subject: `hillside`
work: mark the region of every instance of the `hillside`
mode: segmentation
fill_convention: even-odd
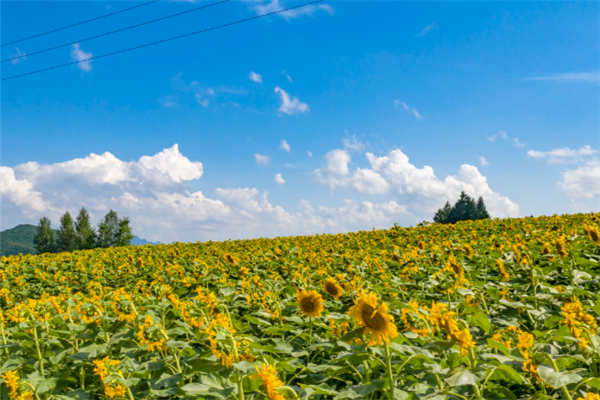
[[[0,256],[14,255],[22,253],[25,254],[35,254],[34,239],[37,227],[33,225],[23,224],[0,232]]]
[[[307,236],[150,246],[127,246],[81,252],[4,258],[0,260],[0,301],[4,301],[1,365],[10,365],[13,381],[32,382],[29,398],[177,400],[188,399],[309,400],[377,399],[406,400],[432,399],[447,400],[545,399],[598,400],[600,348],[600,214],[578,214],[548,217],[463,221],[453,224],[420,224],[414,227]],[[35,348],[34,335],[42,335],[43,353]]]
[[[29,224],[22,224],[12,228],[0,232],[0,256],[5,256],[21,254],[35,254],[34,242],[34,238],[37,228],[37,226]],[[135,235],[130,244],[136,246],[138,245],[157,244],[159,242],[150,242]]]

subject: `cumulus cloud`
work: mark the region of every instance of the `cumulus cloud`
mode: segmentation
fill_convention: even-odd
[[[276,173],[275,179],[274,177],[275,182],[279,184],[280,185],[284,184],[286,182],[283,178],[281,174],[282,173],[278,173],[277,175]]]
[[[290,145],[288,144],[286,140],[282,140],[280,145],[280,149],[285,151],[289,153],[290,153],[291,149]]]
[[[592,156],[599,152],[588,145],[586,145],[579,149],[571,149],[567,147],[560,148],[545,152],[534,150],[529,150],[527,153],[528,157],[538,160],[542,159],[546,159],[549,164],[561,164],[581,162],[587,157]]]
[[[363,202],[347,199],[337,208],[312,207],[305,198],[300,201],[295,212],[269,202],[268,193],[254,188],[217,188],[212,196],[199,191],[190,191],[190,182],[200,179],[204,174],[202,162],[190,160],[175,145],[152,156],[145,156],[133,161],[124,161],[107,152],[52,164],[26,163],[12,167],[0,166],[2,214],[3,228],[11,227],[20,223],[37,223],[42,216],[49,216],[56,226],[61,215],[67,210],[75,213],[82,207],[86,207],[95,222],[111,209],[130,217],[135,234],[150,240],[169,242],[175,240],[189,241],[308,234],[389,227],[395,222],[415,223],[420,221],[396,202]],[[276,180],[283,182],[283,178],[278,173]]]
[[[419,112],[419,111],[414,108],[412,108],[405,103],[399,100],[395,100],[394,103],[394,107],[397,109],[403,109],[407,112],[413,114],[416,119],[423,119],[422,115]]]
[[[481,156],[480,155],[479,159],[481,166],[488,166],[489,164],[485,157]]]
[[[298,98],[292,97],[286,92],[278,86],[275,88],[275,92],[280,96],[281,104],[278,111],[290,115],[297,113],[304,113],[309,111],[309,107],[308,104],[300,102]]]
[[[256,163],[259,165],[262,165],[266,166],[268,165],[270,161],[270,157],[256,153],[254,155]]]
[[[492,215],[499,217],[512,216],[518,216],[519,206],[509,199],[491,190],[486,179],[475,166],[465,164],[460,167],[457,175],[449,175],[443,180],[437,178],[429,165],[419,168],[410,163],[408,157],[399,149],[391,151],[387,156],[378,157],[368,151],[365,155],[371,168],[357,168],[353,171],[350,170],[351,156],[346,150],[335,149],[325,155],[325,166],[314,171],[315,181],[332,189],[345,187],[354,189],[359,192],[372,195],[390,193],[403,198],[408,202],[409,209],[418,214],[425,216],[439,207],[449,199],[457,198],[461,191],[465,191],[473,197],[483,197]]]
[[[420,32],[414,36],[420,37],[418,36],[423,36],[432,30],[436,28],[437,28],[435,24],[436,23],[432,23],[428,25]]]
[[[573,170],[568,170],[563,172],[563,179],[558,184],[561,189],[564,190],[571,199],[591,199],[600,195],[600,160],[594,159],[587,162],[585,165]]]
[[[498,133],[492,136],[488,137],[488,140],[493,143],[499,138],[503,139],[507,139],[508,136],[506,132],[504,131],[498,131]]]
[[[277,15],[289,20],[303,16],[311,16],[320,10],[324,11],[331,15],[335,14],[335,9],[327,4],[321,4],[319,5],[311,5],[282,12]],[[251,6],[257,15],[263,15],[275,12],[293,6],[290,4],[284,4],[279,0],[250,0]]]
[[[262,83],[262,76],[259,74],[251,71],[249,77],[249,79],[256,83]]]
[[[82,71],[89,72],[91,71],[92,67],[90,58],[92,57],[92,53],[83,51],[80,47],[80,43],[76,43],[72,45],[71,52],[71,58],[73,62],[78,62],[78,66]]]

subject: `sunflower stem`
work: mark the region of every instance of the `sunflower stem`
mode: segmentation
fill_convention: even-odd
[[[389,348],[389,346],[386,340],[383,341],[384,345],[386,359],[388,379],[390,383],[390,399],[395,399],[395,396],[394,392],[395,388],[395,383],[394,379],[390,353]]]

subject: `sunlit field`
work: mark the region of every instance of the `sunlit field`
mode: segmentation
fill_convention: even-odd
[[[1,399],[359,399],[600,399],[600,341],[598,323],[600,316],[600,213],[532,218],[470,221],[444,225],[423,223],[417,227],[367,231],[345,234],[114,248],[35,256],[15,256],[0,258],[1,332]]]

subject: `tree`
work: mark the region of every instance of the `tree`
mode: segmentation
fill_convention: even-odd
[[[447,201],[444,207],[438,210],[435,215],[434,218],[434,222],[441,223],[443,223],[448,220],[451,210],[452,212],[452,207],[451,207],[449,202]]]
[[[438,210],[434,216],[434,222],[441,223],[453,223],[464,220],[476,220],[490,218],[490,216],[486,208],[482,197],[479,197],[477,203],[463,191],[462,191],[459,198],[452,208],[449,202],[442,208]]]
[[[98,226],[97,247],[103,247],[103,248],[129,245],[134,236],[133,236],[131,228],[129,225],[129,218],[127,217],[119,219],[117,212],[111,209],[105,216]]]
[[[75,250],[77,243],[77,237],[73,220],[68,210],[60,219],[61,224],[59,229],[57,233],[56,246],[58,252],[71,251]]]
[[[91,225],[90,220],[89,214],[85,208],[82,208],[79,213],[75,222],[76,240],[76,249],[90,249],[94,248],[96,236],[95,232]]]
[[[54,233],[51,227],[51,222],[49,218],[45,217],[40,219],[34,239],[34,244],[37,254],[48,253],[52,253],[56,250],[54,238]]]
[[[474,219],[488,219],[491,217],[490,216],[487,210],[482,197],[480,196],[477,202],[476,207],[476,218]]]

